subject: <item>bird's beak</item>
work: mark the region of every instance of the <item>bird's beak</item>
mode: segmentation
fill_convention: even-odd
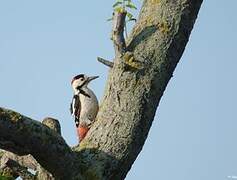
[[[88,82],[89,82],[99,77],[100,76],[90,76],[92,77],[88,77]]]

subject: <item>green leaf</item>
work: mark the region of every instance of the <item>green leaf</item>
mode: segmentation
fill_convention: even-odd
[[[127,16],[130,21],[133,17],[133,15],[131,13],[127,12]]]
[[[119,12],[123,12],[124,11],[123,7],[116,7],[114,10],[114,11]]]
[[[113,4],[113,8],[114,8],[122,4],[122,2],[121,1],[117,1],[117,2]]]
[[[134,4],[130,3],[125,6],[132,9],[137,9],[137,8]]]

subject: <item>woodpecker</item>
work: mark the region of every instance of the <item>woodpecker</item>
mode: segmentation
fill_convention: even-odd
[[[79,74],[72,79],[71,83],[74,94],[72,100],[70,108],[71,113],[74,117],[77,133],[80,142],[84,137],[85,137],[91,125],[94,121],[96,117],[99,108],[98,101],[94,93],[91,89],[88,88],[88,84],[93,80],[99,77],[100,76],[95,76],[89,77],[84,74]]]

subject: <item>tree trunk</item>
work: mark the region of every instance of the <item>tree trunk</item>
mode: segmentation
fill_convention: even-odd
[[[120,52],[115,52],[116,56],[113,65],[110,70],[105,92],[96,121],[91,128],[84,140],[70,151],[61,136],[53,134],[50,129],[18,114],[20,121],[14,121],[9,110],[1,109],[0,114],[0,147],[18,154],[23,155],[30,153],[45,169],[49,171],[58,179],[63,179],[63,173],[67,172],[67,179],[90,179],[119,180],[124,179],[126,175],[142,148],[146,139],[158,105],[169,80],[172,76],[174,70],[182,55],[189,38],[192,29],[202,2],[202,0],[145,0],[142,7],[139,17],[126,43],[126,47]],[[42,147],[38,144],[38,152],[35,152],[35,148],[28,144],[21,144],[21,136],[32,141],[37,140],[44,143]],[[30,128],[36,132],[33,137],[27,137],[27,132],[21,135],[21,126],[25,129]],[[60,143],[60,145],[50,144],[44,140],[49,138],[50,142]],[[60,150],[55,151],[53,156],[49,155],[57,148]],[[67,158],[70,163],[62,164]],[[61,157],[57,160],[58,154]],[[41,133],[43,136],[39,137]]]

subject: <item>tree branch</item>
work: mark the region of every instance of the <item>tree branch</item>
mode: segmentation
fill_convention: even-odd
[[[1,160],[0,167],[0,171],[4,172],[9,171],[7,172],[11,172],[11,174],[19,176],[24,179],[29,179],[32,175],[28,177],[28,170],[26,173],[20,174],[22,169],[27,169],[29,168],[35,171],[36,171],[36,176],[35,174],[34,179],[45,179],[50,180],[48,179],[53,179],[52,175],[47,171],[34,159],[32,155],[19,156],[13,153],[6,151],[2,151],[2,157],[0,157],[0,162]],[[61,128],[58,120],[48,117],[44,119],[43,118],[42,124],[46,125],[47,126],[54,131],[61,135]],[[22,168],[16,170],[11,167],[12,166],[7,166],[6,162],[11,161],[9,160],[16,162]],[[20,171],[19,173],[17,171],[19,170]]]
[[[127,42],[128,45],[126,50],[132,53],[134,62],[138,62],[145,65],[143,68],[126,68],[121,65],[121,61],[116,62],[110,72],[103,100],[100,106],[100,109],[97,116],[97,120],[77,149],[81,151],[82,155],[84,154],[84,160],[89,166],[88,171],[92,170],[98,179],[124,179],[141,150],[147,137],[151,125],[155,115],[156,110],[167,84],[172,76],[174,70],[182,55],[188,40],[202,2],[202,0],[181,0],[177,1],[171,0],[161,0],[157,1],[151,0],[145,0],[138,20]],[[121,55],[121,46],[118,46],[115,38],[116,49]],[[121,33],[117,38],[121,37]],[[122,40],[117,42],[124,42]]]
[[[126,49],[126,45],[124,35],[125,20],[127,12],[126,11],[120,12],[115,11],[113,15],[113,24],[112,35],[112,39],[114,44],[115,54],[116,57],[120,57],[125,53]]]
[[[97,60],[101,63],[111,68],[113,68],[114,63],[104,59],[100,57],[97,57]]]
[[[40,123],[13,111],[2,108],[0,108],[0,148],[13,152],[19,155],[24,155],[31,154],[43,167],[54,175],[58,179],[64,179],[72,177],[78,170],[79,166],[76,155],[72,151],[61,136],[44,125]]]
[[[142,68],[131,68],[121,65],[124,62],[118,61],[114,65],[110,72],[103,101],[102,102],[97,116],[97,120],[92,126],[86,137],[78,146],[74,148],[74,152],[70,149],[61,136],[44,125],[12,111],[0,108],[0,148],[8,150],[21,155],[31,154],[43,167],[54,175],[58,179],[88,179],[98,179],[119,180],[124,179],[143,146],[155,115],[156,110],[167,84],[172,76],[174,70],[181,57],[187,43],[201,4],[203,0],[145,0],[138,20],[127,42],[128,46],[126,46],[123,34],[126,12],[115,13],[112,39],[114,43],[116,59],[121,60],[126,50],[133,56],[129,57],[129,61],[136,62],[145,66]]]
[[[21,166],[27,167],[31,169],[36,170],[38,165],[37,161],[30,155],[20,156],[17,155],[13,153],[5,151],[1,159],[0,160],[1,160],[0,167],[4,165],[4,164],[7,160],[8,159],[14,160],[14,161],[18,162]]]
[[[15,161],[11,159],[8,159],[5,163],[6,167],[4,168],[9,168],[12,172],[12,174],[15,174],[15,179],[16,177],[16,175],[21,177],[22,178],[27,180],[28,179],[33,179],[34,177],[34,175],[29,172],[26,167],[21,166],[20,164]]]
[[[42,124],[46,125],[48,127],[52,130],[59,134],[60,136],[61,134],[61,128],[60,124],[58,120],[50,117],[47,117],[43,119]]]

